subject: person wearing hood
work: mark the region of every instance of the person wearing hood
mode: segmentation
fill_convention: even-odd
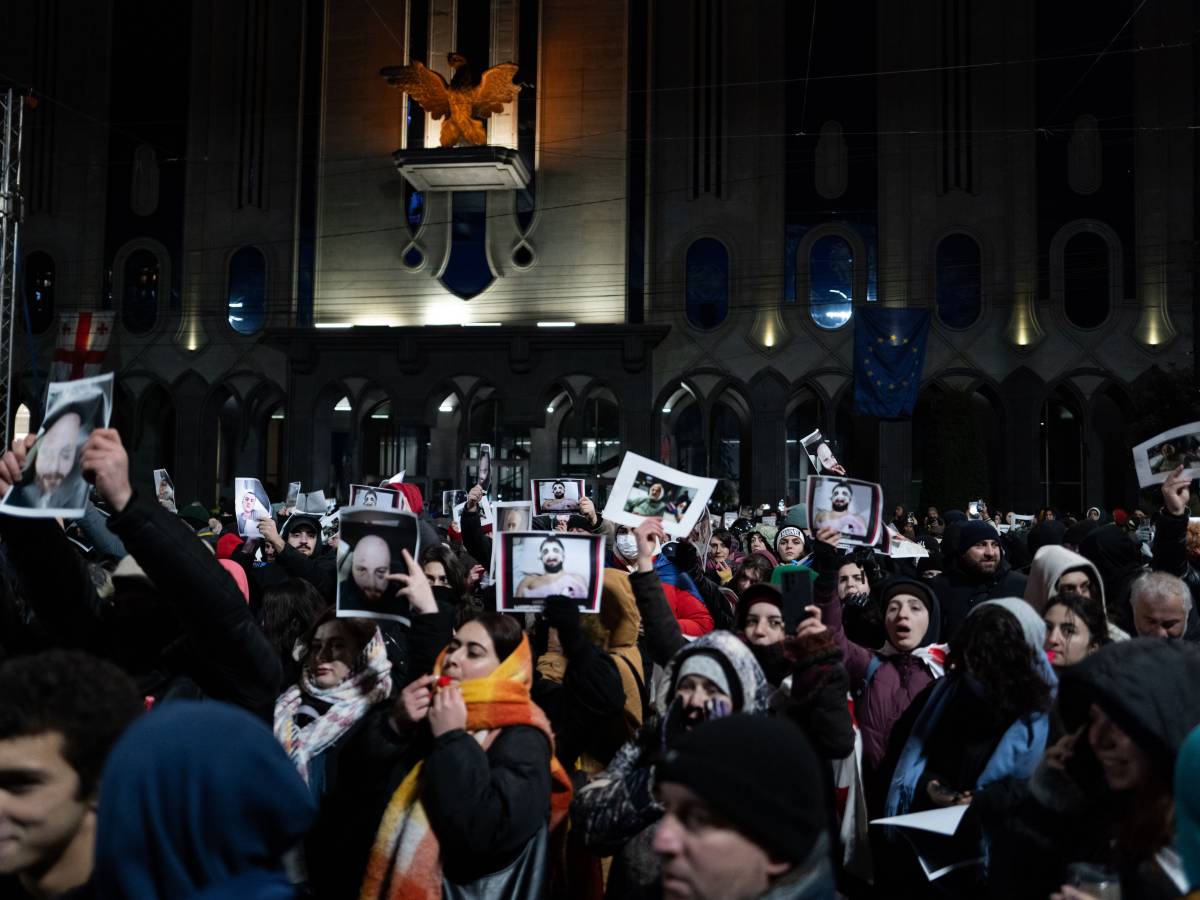
[[[717,630],[683,647],[667,664],[667,690],[660,696],[656,711],[637,734],[619,750],[607,768],[579,790],[571,807],[572,823],[592,852],[615,855],[609,874],[607,896],[635,900],[656,896],[660,866],[650,846],[664,807],[654,797],[655,767],[662,752],[671,750],[680,737],[706,722],[740,712],[762,714],[768,710],[768,685],[762,671],[743,641],[731,633]]]
[[[748,557],[754,554],[759,554],[768,559],[773,567],[780,564],[774,550],[777,528],[760,524],[754,526],[744,537],[744,556]]]
[[[96,847],[96,888],[100,900],[283,900],[297,896],[284,871],[283,856],[304,835],[315,815],[315,804],[292,763],[262,723],[242,711],[222,703],[173,701],[140,718],[127,730],[110,755],[102,776]]]
[[[1060,886],[1068,879],[1068,865],[1082,861],[1114,871],[1124,898],[1176,898],[1189,887],[1172,849],[1174,796],[1172,776],[1189,732],[1200,722],[1200,650],[1189,643],[1139,638],[1110,644],[1062,673],[1057,707],[1066,733],[1049,749],[1026,786],[996,785],[975,801],[990,849],[989,886],[996,897],[1044,897],[1051,894],[1074,900],[1088,893]]]
[[[952,566],[929,582],[940,602],[942,619],[940,632],[943,639],[953,642],[956,632],[974,607],[987,600],[1001,597],[1024,596],[1026,577],[1013,571],[1002,551],[999,534],[991,524],[976,519],[964,522],[958,530],[955,545],[957,553]]]
[[[605,566],[629,573],[637,570],[637,541],[632,527],[625,525],[613,523],[608,523],[613,532],[611,553]]]
[[[1134,633],[1133,615],[1130,600],[1131,584],[1147,569],[1139,546],[1125,530],[1114,524],[1098,526],[1084,537],[1077,551],[1094,564],[1103,583],[1107,614],[1110,620],[1127,633]]]
[[[971,610],[947,656],[947,676],[933,683],[910,707],[896,729],[897,758],[888,785],[884,814],[888,817],[970,803],[975,795],[995,782],[1028,780],[1045,751],[1050,728],[1049,711],[1058,681],[1044,654],[1045,629],[1041,619],[1024,599],[1014,597],[985,601]],[[953,896],[985,896],[984,873],[975,865],[948,874],[940,885]],[[928,883],[909,850],[892,841],[887,845],[896,885]],[[976,824],[961,823],[953,841],[967,854],[962,859],[985,859],[986,849]]]
[[[854,751],[854,730],[846,699],[849,681],[835,638],[821,620],[820,610],[814,606],[803,607],[770,584],[758,584],[745,591],[739,601],[736,626],[774,690],[769,701],[773,713],[790,718],[800,726],[819,755],[828,760],[841,760]]]
[[[1100,521],[1085,518],[1067,527],[1062,535],[1061,543],[1068,549],[1077,552],[1079,547],[1087,536],[1101,526]]]
[[[1080,647],[1094,649],[1112,640],[1129,640],[1129,635],[1115,625],[1108,622],[1103,583],[1097,568],[1090,560],[1062,546],[1046,545],[1039,550],[1033,561],[1027,581],[1024,598],[1047,621],[1047,642],[1064,644],[1060,648],[1070,660],[1059,664],[1057,651],[1054,661],[1056,665],[1077,663],[1080,658],[1075,651]],[[1055,599],[1063,599],[1072,595],[1088,598],[1098,606],[1099,620],[1091,613],[1081,614],[1082,607],[1073,603],[1055,604]],[[1064,636],[1063,628],[1070,628],[1072,633]],[[1080,625],[1087,631],[1086,637],[1081,631]],[[1100,627],[1100,631],[1094,631],[1093,626]]]
[[[894,578],[884,582],[879,591],[879,602],[884,609],[887,640],[882,650],[876,651],[850,641],[843,630],[841,605],[834,579],[843,567],[836,551],[837,531],[827,529],[818,533],[814,554],[818,577],[814,590],[814,597],[824,622],[841,650],[855,700],[855,714],[863,739],[864,766],[868,774],[876,771],[885,757],[892,728],[914,699],[944,673],[946,645],[937,643],[940,624],[937,597],[923,581],[909,578]]]
[[[1063,544],[1066,539],[1067,528],[1062,522],[1052,519],[1039,521],[1029,529],[1026,540],[1026,545],[1030,554],[1035,557],[1042,546]],[[1095,527],[1095,523],[1083,528],[1083,534]]]
[[[1200,726],[1196,726],[1188,736],[1178,754],[1174,776],[1176,833],[1175,844],[1180,856],[1188,891],[1185,900],[1200,900]]]

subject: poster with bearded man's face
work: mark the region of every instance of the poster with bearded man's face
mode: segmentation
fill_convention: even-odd
[[[20,481],[12,486],[0,502],[0,513],[23,517],[42,518],[79,518],[84,514],[89,488],[83,477],[81,465],[82,450],[94,430],[108,427],[112,405],[113,375],[108,374],[91,378],[49,384],[46,411],[34,445],[28,452]]]
[[[824,476],[808,476],[808,507],[810,532],[814,535],[823,528],[834,528],[839,532],[841,543],[871,546],[879,541],[882,518],[882,492],[878,484],[850,479]]]

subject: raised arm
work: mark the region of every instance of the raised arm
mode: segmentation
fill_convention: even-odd
[[[822,620],[834,642],[841,651],[844,665],[852,687],[856,687],[866,676],[872,657],[871,651],[851,641],[846,637],[843,626],[841,602],[837,592],[837,575],[839,567],[839,559],[836,548],[837,530],[825,528],[818,531],[813,550],[814,564],[817,576],[813,589],[815,605],[819,607]]]
[[[187,525],[156,502],[138,499],[129,484],[128,459],[118,433],[111,428],[94,431],[83,450],[83,470],[115,511],[108,524],[166,600],[174,603],[195,652],[195,670],[187,672],[206,694],[244,707],[257,714],[269,716],[280,688],[281,662],[254,619],[235,582]]]

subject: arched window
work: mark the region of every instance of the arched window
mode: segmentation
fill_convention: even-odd
[[[812,245],[809,255],[809,289],[810,313],[817,326],[828,329],[835,329],[845,324],[852,315],[854,284],[854,254],[850,243],[844,238],[837,235],[826,235],[816,240]]]
[[[1066,511],[1077,511],[1083,509],[1083,459],[1082,416],[1078,405],[1068,392],[1059,388],[1048,398],[1043,407],[1040,425],[1043,497],[1046,505]]]
[[[967,328],[977,320],[981,311],[981,297],[982,289],[980,248],[972,237],[960,233],[947,236],[939,242],[935,255],[936,300],[939,319],[947,326],[953,328]]]
[[[160,267],[157,255],[146,249],[137,249],[125,259],[123,278],[122,305],[122,319],[126,329],[135,334],[144,334],[153,328],[157,318],[160,281]]]
[[[27,256],[25,266],[25,308],[28,326],[34,334],[41,334],[51,325],[54,315],[55,277],[56,273],[55,264],[50,254],[40,251],[34,251]]]
[[[602,503],[621,463],[622,455],[619,407],[611,399],[593,396],[580,407],[572,406],[561,419],[558,432],[560,474],[587,477],[594,480],[600,489],[596,503]]]
[[[1092,231],[1079,231],[1070,237],[1063,248],[1063,292],[1064,310],[1069,321],[1080,328],[1094,328],[1103,323],[1109,315],[1111,283],[1109,246],[1102,236]]]
[[[728,315],[730,282],[730,263],[729,254],[724,244],[712,238],[700,238],[689,246],[686,258],[685,293],[685,311],[689,323],[698,328],[711,329],[720,325]]]
[[[265,320],[266,292],[266,262],[262,253],[255,247],[247,246],[239,249],[230,260],[227,297],[227,312],[229,325],[240,334],[254,334],[262,328]]]
[[[390,401],[386,401],[373,408],[363,425],[362,448],[362,476],[369,482],[380,482],[403,470],[408,475],[424,474],[426,470],[430,438],[430,428],[422,426],[401,425],[393,421]]]

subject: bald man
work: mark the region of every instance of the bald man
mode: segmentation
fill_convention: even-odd
[[[376,604],[381,600],[389,584],[386,578],[390,571],[391,558],[390,549],[386,541],[376,535],[366,535],[357,542],[353,550],[352,568],[351,572],[354,584],[369,604]]]

